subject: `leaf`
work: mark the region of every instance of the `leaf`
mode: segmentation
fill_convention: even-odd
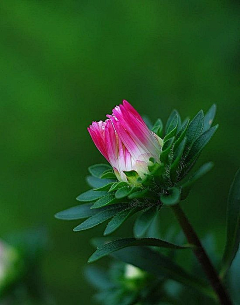
[[[145,247],[130,247],[118,251],[113,253],[112,256],[117,259],[129,264],[133,265],[154,275],[161,278],[166,277],[176,281],[191,288],[193,288],[210,297],[215,298],[215,295],[210,287],[203,281],[197,277],[190,274],[177,264],[167,257],[157,252]]]
[[[87,191],[79,195],[76,199],[79,201],[87,202],[90,201],[94,201],[102,197],[108,193],[104,191],[98,191],[90,190],[88,191]]]
[[[165,142],[163,146],[163,150],[160,155],[160,159],[164,164],[167,160],[171,149],[172,149],[172,146],[174,142],[175,137],[174,139],[174,137],[170,139],[169,139]]]
[[[162,123],[161,119],[157,119],[157,120],[151,130],[156,134],[159,136],[162,136],[163,127],[163,123]]]
[[[115,196],[117,199],[121,199],[126,197],[131,193],[132,189],[132,188],[128,186],[125,186],[121,188],[116,191]]]
[[[139,198],[148,197],[150,194],[148,189],[143,189],[145,190],[142,190],[138,191],[140,190],[131,193],[129,196],[128,194],[128,198],[131,199]]]
[[[167,121],[165,128],[165,134],[169,133],[168,132],[169,127],[172,121],[177,114],[178,116],[178,114],[177,110],[174,109],[170,115]]]
[[[132,238],[122,238],[124,239],[119,239],[105,244],[99,247],[98,248],[89,259],[88,262],[93,262],[100,259],[101,258],[121,249],[128,247],[139,246],[152,246],[165,248],[180,249],[186,249],[189,247],[174,245],[176,244],[169,243],[160,239],[150,238],[144,238],[140,239]]]
[[[169,123],[169,125],[167,129],[167,135],[170,134],[174,129],[175,131],[174,135],[176,133],[178,125],[179,119],[178,120],[179,115],[176,113],[175,115]],[[169,139],[171,137],[170,135]]]
[[[87,178],[86,179],[88,184],[93,188],[98,188],[106,185],[110,183],[116,181],[112,179],[103,179],[91,176],[87,176]]]
[[[109,222],[104,232],[104,234],[105,236],[110,234],[117,230],[125,221],[128,218],[136,211],[136,207],[135,209],[131,208],[128,208],[124,210],[115,215]]]
[[[234,259],[239,248],[240,238],[240,168],[236,174],[233,182],[231,186],[228,199],[227,216],[227,236],[225,250],[223,257],[222,268],[221,275],[224,276],[231,265]]]
[[[116,202],[116,199],[114,194],[108,193],[106,195],[97,200],[91,208],[92,209],[94,209],[102,207],[110,204],[111,203]]]
[[[75,227],[73,231],[77,232],[78,231],[86,230],[96,226],[102,223],[112,217],[116,214],[127,207],[124,204],[122,205],[114,206],[104,210],[92,216],[86,220],[76,227]]]
[[[66,220],[74,220],[78,219],[87,218],[97,213],[96,212],[96,211],[91,210],[90,208],[92,205],[92,203],[87,203],[89,204],[84,204],[72,207],[63,211],[57,213],[55,216],[57,219]]]
[[[210,128],[213,122],[216,112],[216,105],[214,104],[209,110],[206,114],[204,118],[204,125],[203,132],[204,132]]]
[[[101,175],[107,170],[111,169],[111,166],[106,164],[97,164],[90,166],[88,169],[91,175],[98,178],[101,178]]]
[[[197,158],[200,154],[203,149],[210,140],[214,134],[218,127],[218,125],[217,125],[213,127],[203,133],[194,143],[186,159],[186,161],[188,164],[188,166],[191,166],[192,164]]]
[[[190,123],[186,132],[187,142],[187,146],[189,146],[191,147],[193,142],[201,135],[203,129],[204,115],[203,111],[202,110],[198,112],[198,113]]]
[[[101,178],[102,179],[114,179],[116,182],[116,176],[113,171],[114,170],[110,169],[102,173]]]
[[[136,219],[134,226],[134,236],[138,238],[143,236],[146,232],[147,230],[150,226],[152,222],[156,215],[156,206],[153,206],[142,212],[141,212],[140,216]]]
[[[126,186],[127,186],[129,185],[125,182],[115,182],[111,187],[109,190],[109,192],[115,191],[120,188]]]
[[[182,158],[186,144],[187,138],[185,137],[174,154],[174,160],[171,166],[171,175],[174,181],[176,179],[178,172],[179,168],[179,166],[181,171],[181,166],[180,162]]]
[[[179,203],[180,199],[181,192],[179,188],[175,187],[172,188],[168,190],[168,194],[161,194],[160,197],[161,202],[165,205],[174,205],[178,203]]]
[[[111,182],[103,186],[98,188],[94,188],[94,191],[109,191],[111,187],[115,182]]]

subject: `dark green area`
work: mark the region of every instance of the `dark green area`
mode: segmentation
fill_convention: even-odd
[[[215,164],[213,170],[196,185],[185,204],[185,210],[202,237],[209,230],[217,235],[219,251],[223,252],[225,237],[225,218],[228,190],[240,163],[239,145],[240,115],[240,85],[239,30],[240,6],[237,1],[128,1],[65,1],[9,0],[0,2],[0,87],[1,173],[0,236],[39,226],[45,226],[48,230],[51,241],[43,263],[43,275],[49,289],[59,305],[91,304],[92,289],[84,279],[83,269],[93,249],[89,244],[90,237],[101,236],[103,227],[86,232],[72,233],[73,224],[54,219],[53,214],[76,204],[75,197],[88,188],[85,180],[88,165],[106,162],[94,146],[86,129],[93,120],[100,120],[125,98],[142,114],[146,114],[155,121],[159,117],[165,122],[173,108],[177,109],[182,117],[193,116],[202,108],[206,112],[213,103],[217,104],[217,113],[215,121],[220,127],[203,153],[198,164],[212,160]],[[166,208],[162,213],[162,229],[175,220]],[[116,235],[131,235],[130,228],[127,224]]]

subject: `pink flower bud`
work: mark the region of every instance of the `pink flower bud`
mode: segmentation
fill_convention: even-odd
[[[142,179],[148,172],[148,166],[150,163],[149,159],[153,157],[156,162],[160,163],[160,156],[162,145],[162,139],[150,130],[148,128],[140,115],[128,102],[124,100],[122,105],[116,106],[113,110],[112,115],[108,115],[106,121],[93,122],[88,129],[93,141],[98,149],[111,165],[119,181],[128,181],[123,171],[136,171]]]

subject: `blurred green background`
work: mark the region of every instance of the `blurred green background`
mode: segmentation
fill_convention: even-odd
[[[240,6],[238,1],[176,1],[83,1],[9,0],[0,2],[0,91],[1,167],[0,236],[39,226],[45,226],[49,232],[50,244],[43,262],[43,275],[46,285],[58,304],[94,304],[91,300],[93,289],[85,282],[83,269],[93,249],[89,244],[90,237],[101,235],[103,227],[81,233],[73,233],[72,229],[76,223],[61,222],[52,217],[56,212],[77,204],[75,197],[88,188],[85,181],[88,166],[94,163],[105,162],[92,142],[86,128],[94,120],[100,120],[125,98],[142,114],[146,114],[154,120],[160,116],[164,122],[174,107],[183,115],[193,117],[199,109],[207,110],[213,103],[217,104],[218,110],[216,122],[220,123],[220,128],[201,157],[201,161],[214,160],[215,168],[194,189],[185,204],[185,209],[201,236],[210,229],[218,238],[218,248],[222,251],[225,238],[225,212],[228,189],[235,173],[240,164],[239,144],[240,116],[240,55],[239,32]],[[163,217],[163,225],[175,221],[169,212],[163,211],[168,217]],[[130,226],[123,229],[121,234],[131,234]]]

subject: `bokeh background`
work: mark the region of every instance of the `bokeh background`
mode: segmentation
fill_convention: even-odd
[[[217,236],[217,247],[222,251],[225,239],[225,213],[228,190],[234,175],[240,164],[239,141],[240,115],[240,6],[238,1],[217,1],[213,0],[193,1],[115,1],[9,0],[0,2],[0,102],[1,156],[0,237],[41,226],[47,229],[50,241],[42,263],[42,273],[46,286],[59,305],[94,304],[91,300],[93,290],[84,279],[84,267],[93,249],[88,242],[91,237],[101,235],[103,227],[80,233],[73,233],[72,229],[77,223],[64,222],[54,219],[54,213],[77,204],[75,197],[88,188],[85,180],[88,165],[105,161],[93,144],[86,129],[91,121],[103,119],[115,105],[126,99],[136,107],[141,114],[146,114],[153,120],[160,116],[164,122],[174,107],[183,115],[192,117],[201,109],[206,110],[215,102],[218,108],[216,120],[221,126],[201,157],[201,161],[214,160],[215,167],[194,189],[185,204],[185,209],[201,236],[210,230]],[[169,216],[162,219],[163,228],[175,220],[166,210],[162,212]],[[123,228],[121,234],[131,235],[131,226]]]

